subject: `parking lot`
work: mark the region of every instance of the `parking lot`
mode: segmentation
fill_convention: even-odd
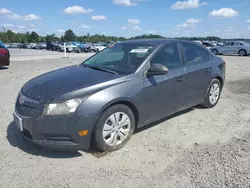
[[[12,114],[17,93],[25,82],[38,75],[59,68],[79,63],[92,54],[68,54],[69,58],[62,58],[63,53],[44,51],[38,51],[31,56],[28,50],[23,51],[13,49],[11,65],[7,68],[0,68],[0,94],[1,98],[0,107],[1,116],[0,123],[0,187],[92,187],[151,187],[246,187],[250,185],[250,71],[250,57],[228,56],[222,56],[227,64],[226,82],[220,101],[214,109],[205,109],[199,106],[186,110],[168,118],[150,125],[137,131],[125,147],[118,151],[104,154],[91,151],[63,152],[47,151],[31,143],[23,138],[13,122]]]
[[[26,49],[18,49],[12,48],[14,49],[9,49],[10,51],[11,57],[11,61],[22,61],[35,60],[48,59],[65,57],[65,54],[61,52],[45,50]],[[90,57],[88,56],[95,54],[93,53],[75,53],[71,52],[73,53],[66,53],[66,57],[84,57],[82,58]]]

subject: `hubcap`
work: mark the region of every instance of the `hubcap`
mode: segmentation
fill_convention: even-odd
[[[218,84],[216,83],[214,83],[211,88],[210,91],[209,95],[209,99],[211,104],[215,104],[218,100],[220,93],[220,88]]]
[[[245,52],[241,50],[240,53],[239,51],[240,56],[244,56],[245,54]]]
[[[113,114],[106,120],[106,121],[103,128],[103,138],[106,144],[111,146],[115,146],[120,144],[127,138],[131,127],[131,123],[130,119],[127,114],[126,114],[122,112],[117,112]]]
[[[212,51],[216,56],[217,54],[217,50],[212,50]]]

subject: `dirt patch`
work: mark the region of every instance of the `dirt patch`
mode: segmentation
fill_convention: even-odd
[[[250,79],[242,79],[244,80],[239,80],[231,81],[226,83],[226,88],[230,90],[232,93],[237,94],[249,94],[250,96]]]
[[[163,179],[168,179],[171,186],[184,184],[185,185],[190,185],[185,187],[250,187],[250,162],[249,158],[250,152],[250,133],[242,139],[233,138],[228,144],[220,144],[218,143],[214,145],[201,145],[195,144],[193,150],[186,151],[181,160],[177,160],[171,167],[166,169],[160,176]]]

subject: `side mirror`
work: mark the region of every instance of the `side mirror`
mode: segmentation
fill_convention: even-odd
[[[169,70],[168,69],[167,67],[161,64],[151,64],[151,65],[147,73],[147,75],[163,75],[167,74]]]

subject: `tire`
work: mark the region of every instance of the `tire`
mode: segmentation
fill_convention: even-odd
[[[215,78],[216,79],[213,79],[208,88],[206,94],[205,98],[205,102],[201,105],[207,108],[212,108],[217,105],[218,102],[220,98],[222,87],[222,86],[219,80]],[[218,86],[218,92],[216,89],[217,93],[212,91],[213,90],[215,90]],[[212,95],[212,92],[214,93]],[[214,98],[212,97],[213,96],[214,96]],[[214,99],[213,101],[212,98]]]
[[[247,56],[247,51],[243,49],[238,52],[239,56]]]
[[[119,104],[120,105],[116,105],[112,106],[104,111],[99,118],[95,127],[94,134],[94,138],[97,148],[101,151],[114,151],[119,149],[123,147],[128,141],[131,137],[134,131],[135,127],[135,119],[134,115],[132,111],[129,107],[125,105]],[[126,122],[119,125],[119,124],[116,123],[118,122]],[[117,121],[118,116],[120,120]],[[128,120],[124,121],[123,118]],[[106,128],[106,131],[103,129]],[[114,123],[111,122],[113,121]]]
[[[212,52],[216,55],[220,54],[219,53],[217,49],[213,49]]]

